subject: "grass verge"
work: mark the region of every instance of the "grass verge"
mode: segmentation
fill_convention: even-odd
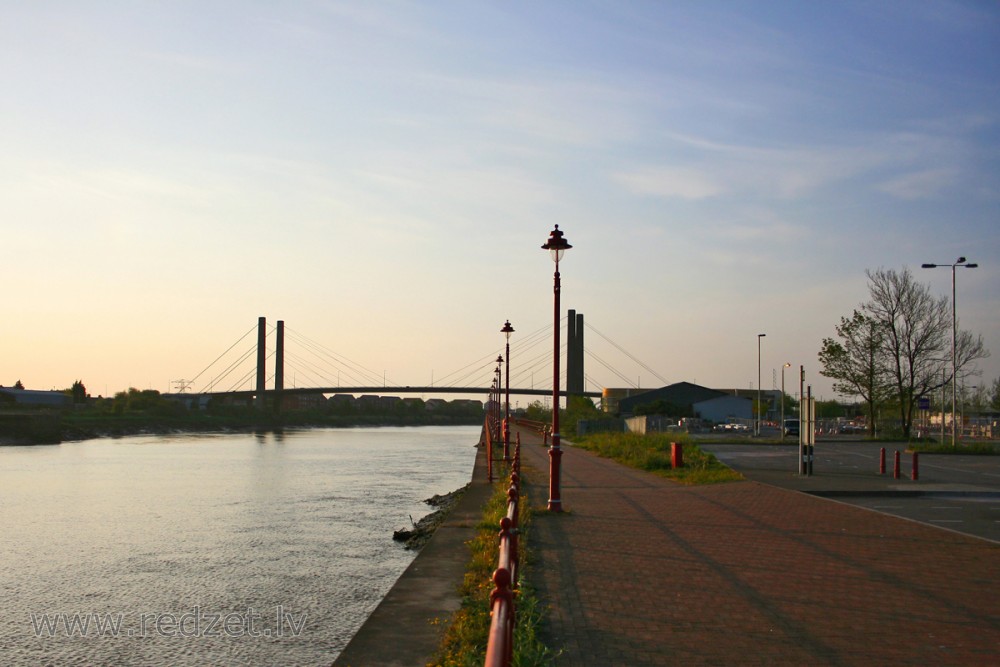
[[[937,454],[960,454],[983,455],[996,455],[1000,454],[996,447],[993,443],[985,442],[980,442],[964,443],[955,448],[949,443],[925,442],[911,442],[907,447],[909,451],[922,453]]]
[[[493,588],[492,575],[497,566],[499,521],[506,515],[508,476],[501,474],[493,493],[486,504],[474,538],[468,542],[470,557],[461,588],[463,599],[462,606],[452,617],[437,656],[430,664],[436,667],[462,667],[481,666],[484,662],[490,623],[489,596]],[[522,491],[518,519],[520,529],[519,550],[520,575],[519,588],[515,591],[516,619],[513,664],[519,667],[547,667],[552,661],[551,651],[539,640],[537,630],[542,618],[542,606],[526,580],[526,572],[530,566],[527,547],[531,520],[530,503],[527,494]]]
[[[688,485],[710,484],[742,480],[743,476],[720,462],[713,454],[702,451],[686,434],[641,434],[617,433],[601,433],[575,437],[572,444],[629,466],[654,473]],[[683,466],[676,469],[672,467],[671,444],[675,442],[683,445]]]

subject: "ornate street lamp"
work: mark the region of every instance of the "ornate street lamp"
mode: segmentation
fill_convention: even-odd
[[[978,268],[978,263],[967,263],[965,257],[959,257],[954,264],[944,264],[926,263],[922,264],[922,268],[934,268],[950,266],[952,271],[952,366],[952,443],[953,449],[957,448],[956,411],[957,395],[957,339],[956,276],[956,267],[961,266],[968,268]]]
[[[489,399],[487,402],[487,407],[485,433],[487,444],[487,453],[486,451],[488,480],[489,484],[493,482],[493,427],[494,407],[493,402],[497,393],[497,378],[494,376],[490,390]]]
[[[505,334],[506,342],[506,349],[505,353],[506,361],[506,371],[505,394],[504,410],[503,433],[503,439],[504,447],[503,452],[505,461],[509,461],[509,444],[510,436],[509,417],[510,375],[510,337],[514,330],[508,319],[500,332]]]
[[[499,354],[496,360],[497,365],[495,372],[496,400],[494,414],[494,427],[495,439],[499,440],[501,434],[500,413],[501,391],[502,386],[501,377],[501,369],[504,361],[502,356]]]
[[[555,264],[554,279],[554,348],[553,371],[552,439],[549,451],[550,462],[549,481],[549,498],[547,506],[549,511],[562,512],[560,492],[560,464],[562,454],[560,444],[559,421],[560,340],[560,280],[559,263],[566,250],[572,247],[566,240],[556,224],[547,241],[540,247],[549,251]]]

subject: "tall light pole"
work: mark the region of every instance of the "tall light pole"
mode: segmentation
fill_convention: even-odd
[[[560,444],[559,421],[560,340],[560,280],[559,263],[564,253],[571,247],[556,224],[547,241],[540,247],[549,251],[555,264],[554,279],[554,349],[553,372],[552,431],[551,445],[549,451],[550,462],[549,479],[549,497],[547,507],[549,511],[562,512],[560,492],[560,464],[562,454]]]
[[[501,401],[502,383],[501,381],[503,361],[503,357],[499,354],[496,360],[497,366],[495,370],[496,393],[495,416],[494,425],[495,423],[495,432],[496,439],[500,439],[502,433],[500,419],[501,411],[500,407]]]
[[[509,451],[510,429],[509,424],[510,368],[510,337],[514,330],[508,319],[501,330],[504,334],[506,339],[506,348],[505,352],[506,366],[505,401],[505,405],[503,427],[503,435],[504,447],[503,452],[505,461],[509,461]]]
[[[767,335],[763,333],[757,334],[758,344],[758,381],[757,402],[755,431],[755,436],[759,437],[761,424],[760,414],[761,408],[761,339]]]
[[[783,442],[785,434],[785,425],[784,427],[785,419],[785,369],[790,367],[792,365],[787,362],[783,364],[781,371],[781,409],[780,438]]]
[[[952,443],[953,449],[957,448],[956,412],[957,396],[957,317],[956,294],[956,267],[961,266],[968,268],[978,268],[978,263],[967,263],[965,257],[959,257],[954,264],[946,264],[924,263],[921,268],[934,268],[950,266],[952,271],[952,375]]]

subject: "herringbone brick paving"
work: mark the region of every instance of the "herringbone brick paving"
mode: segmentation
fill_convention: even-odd
[[[562,483],[563,515],[537,510],[530,539],[533,560],[527,575],[548,608],[543,637],[558,652],[557,665],[890,665],[999,665],[1000,657],[1000,545],[875,512],[755,482],[689,487],[603,459],[571,446],[564,446]],[[544,508],[547,497],[548,455],[538,438],[521,431],[525,486],[533,506]]]

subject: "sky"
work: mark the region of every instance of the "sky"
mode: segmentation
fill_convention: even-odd
[[[757,387],[759,332],[763,389],[779,386],[782,365],[804,366],[815,395],[834,398],[816,360],[823,339],[868,296],[866,269],[909,269],[937,295],[951,297],[949,270],[921,270],[921,263],[978,262],[957,274],[959,326],[981,335],[993,356],[981,363],[983,385],[1000,375],[1000,5],[993,1],[695,2],[285,1],[42,2],[0,4],[0,305],[0,384],[59,390],[80,379],[95,396],[135,387],[167,391],[186,378],[198,392],[215,373],[210,365],[264,316],[398,385],[426,385],[502,352],[504,320],[512,321],[512,375],[523,357],[521,382],[546,387],[545,347],[523,342],[551,336],[553,263],[540,247],[557,224],[573,247],[560,262],[563,309],[576,309],[599,334],[586,330],[588,390],[689,380],[710,387]],[[487,387],[492,366],[468,381]]]

